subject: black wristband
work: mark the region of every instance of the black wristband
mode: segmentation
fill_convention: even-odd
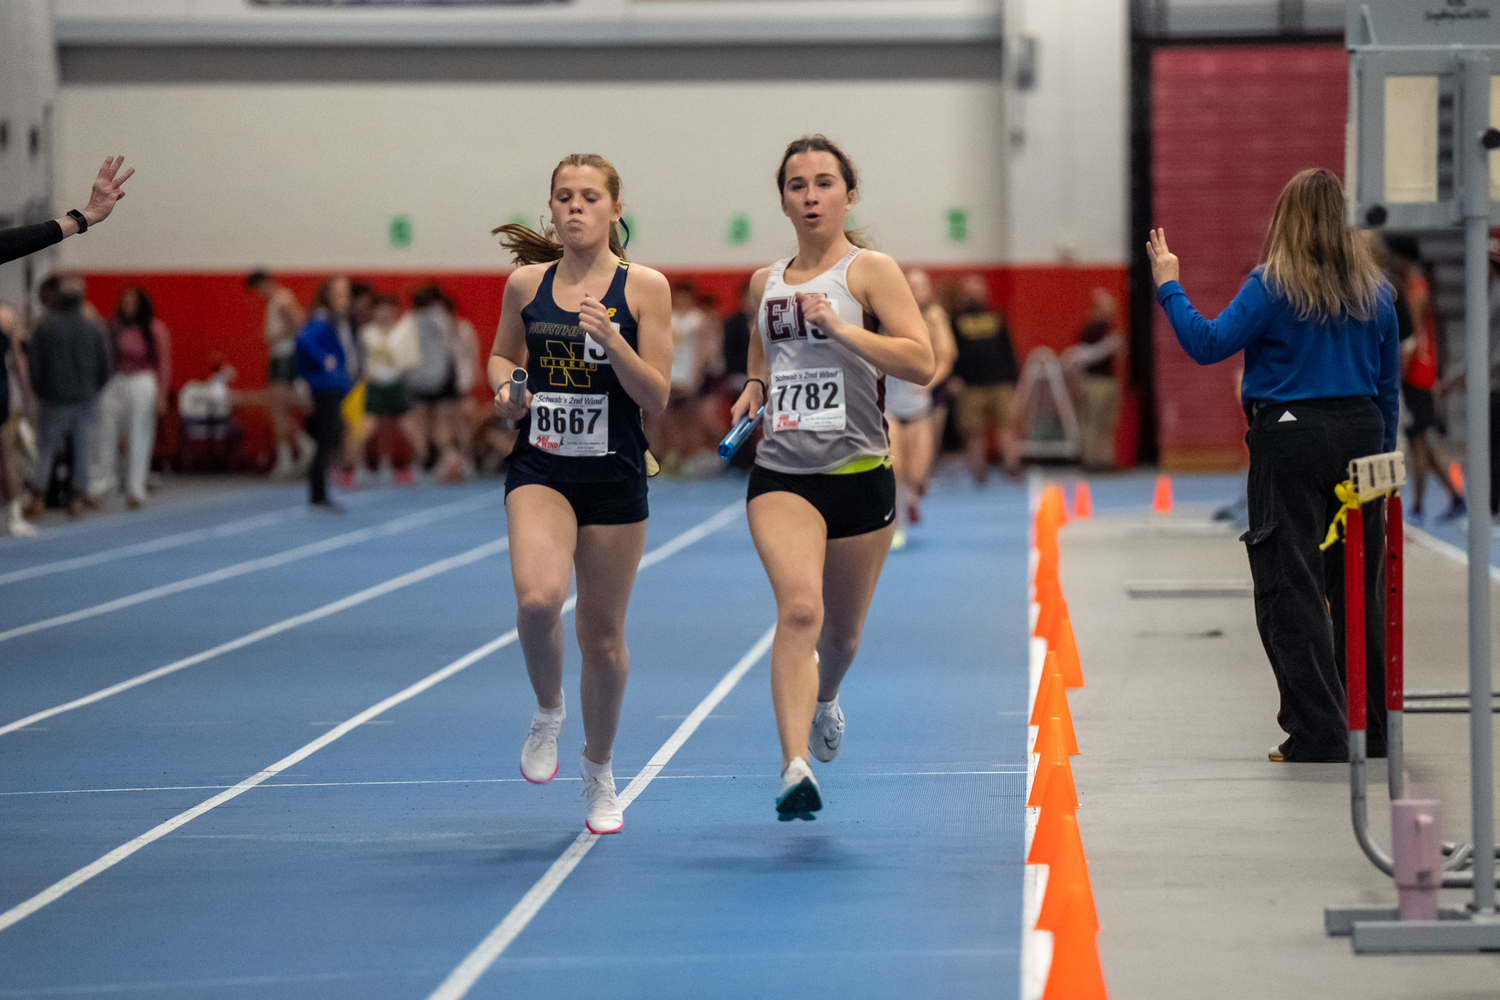
[[[756,382],[762,385],[762,390],[763,398],[768,395],[768,387],[765,381],[758,378],[751,377],[746,380],[747,385],[751,382]]]
[[[66,215],[74,220],[77,225],[80,234],[86,232],[89,226],[88,220],[81,211],[75,209],[67,211]]]

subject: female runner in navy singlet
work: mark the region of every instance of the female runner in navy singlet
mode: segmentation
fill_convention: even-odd
[[[498,417],[520,421],[506,482],[509,549],[518,605],[518,633],[538,705],[520,758],[523,777],[540,785],[557,774],[557,738],[564,714],[562,683],[563,637],[561,614],[573,569],[577,572],[576,630],[582,656],[581,702],[585,739],[580,765],[588,831],[615,834],[624,826],[610,763],[628,669],[623,620],[646,536],[648,459],[640,411],[661,414],[667,405],[672,350],[669,285],[659,272],[626,262],[616,228],[622,213],[620,178],[611,164],[595,154],[573,154],[552,172],[550,202],[552,224],[543,235],[516,224],[495,229],[519,265],[505,285],[501,317],[488,367]],[[525,399],[510,398],[514,368],[527,369]]]
[[[845,233],[845,215],[857,198],[858,176],[848,157],[826,137],[814,134],[789,144],[776,177],[783,210],[797,232],[797,255],[754,273],[750,292],[760,302],[756,318],[759,335],[751,339],[746,388],[731,412],[735,423],[764,404],[763,431],[749,485],[747,508],[750,531],[774,591],[779,616],[772,652],[772,694],[782,752],[782,788],[775,804],[779,819],[810,818],[821,808],[820,792],[805,755],[827,762],[838,754],[845,724],[837,693],[859,645],[862,628],[896,525],[896,494],[883,411],[885,375],[924,385],[932,379],[935,365],[926,322],[897,263],[887,255],[864,249],[857,233]]]

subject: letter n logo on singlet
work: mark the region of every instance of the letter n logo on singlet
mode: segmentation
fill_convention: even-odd
[[[558,340],[546,340],[546,355],[539,359],[540,366],[548,372],[548,383],[550,387],[587,389],[592,387],[592,374],[597,366],[581,357],[583,343]]]

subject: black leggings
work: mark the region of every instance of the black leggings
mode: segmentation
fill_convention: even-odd
[[[321,504],[327,501],[327,470],[332,458],[338,451],[341,441],[343,426],[341,407],[345,393],[337,391],[313,392],[313,409],[307,419],[307,428],[316,445],[315,455],[309,467],[309,498],[311,503]]]
[[[1256,413],[1247,436],[1251,460],[1248,488],[1250,530],[1244,533],[1254,585],[1257,625],[1281,695],[1278,722],[1290,737],[1281,747],[1288,761],[1347,761],[1343,543],[1321,552],[1318,547],[1340,506],[1333,487],[1346,479],[1349,460],[1383,451],[1383,416],[1373,401],[1363,398],[1338,398],[1265,405]],[[1377,504],[1365,507],[1366,595],[1367,738],[1370,756],[1385,755],[1383,542],[1384,519]]]

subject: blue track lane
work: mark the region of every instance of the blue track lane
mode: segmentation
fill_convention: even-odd
[[[956,477],[939,480],[909,547],[888,560],[859,655],[841,694],[849,725],[841,757],[817,768],[826,806],[815,823],[777,823],[772,810],[779,759],[764,658],[744,677],[627,812],[625,833],[602,839],[471,992],[470,997],[762,997],[784,993],[861,997],[1013,997],[1018,993],[1025,753],[1025,492],[1012,486],[975,490]],[[571,648],[560,779],[540,788],[521,781],[516,762],[533,702],[518,646],[512,644],[146,848],[0,934],[0,997],[91,995],[186,997],[425,998],[536,882],[579,833],[577,655]],[[504,552],[0,739],[0,911],[11,907],[139,834],[283,757],[338,723],[512,628],[515,606]],[[275,527],[4,587],[4,628],[489,491],[494,501],[429,525],[0,644],[0,725],[504,535],[503,511],[494,484],[421,494],[373,490],[345,520],[288,519]],[[741,518],[638,575],[627,626],[634,663],[614,763],[621,789],[775,619],[770,591]],[[196,506],[173,523],[122,520],[109,529],[61,536],[8,550],[1,572],[285,508],[296,497],[262,488]],[[649,550],[743,498],[742,479],[653,487]]]

